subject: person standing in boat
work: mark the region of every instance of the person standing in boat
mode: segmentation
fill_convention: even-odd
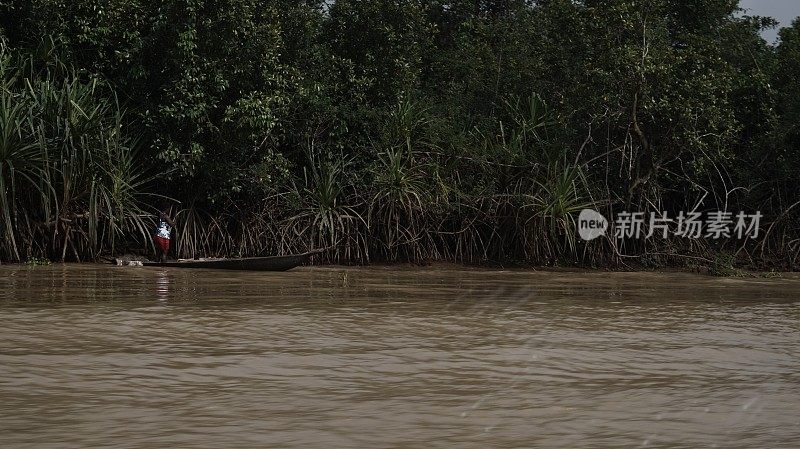
[[[162,208],[159,214],[159,222],[153,237],[158,257],[160,262],[166,262],[168,252],[170,248],[170,242],[172,229],[175,225],[175,224],[171,217],[171,206],[165,204]]]

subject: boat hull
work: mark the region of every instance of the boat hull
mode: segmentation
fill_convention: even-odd
[[[173,268],[192,268],[213,269],[236,270],[259,271],[285,271],[304,264],[308,262],[311,256],[317,252],[316,251],[301,254],[280,256],[258,257],[226,259],[198,260],[187,260],[162,262],[144,262],[144,266],[164,267]]]

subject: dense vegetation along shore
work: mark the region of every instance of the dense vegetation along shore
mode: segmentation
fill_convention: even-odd
[[[548,265],[617,266],[632,259],[645,266],[708,264],[795,268],[798,256],[798,169],[800,165],[800,21],[780,31],[780,44],[769,46],[758,34],[772,19],[740,15],[736,0],[488,1],[203,1],[84,0],[80,2],[0,0],[0,260],[97,260],[100,256],[149,248],[156,205],[166,197],[177,205],[176,257],[293,253],[336,244],[324,261],[346,263],[441,260],[471,263],[493,261]],[[673,218],[681,211],[761,211],[761,234],[754,239],[600,238],[586,243],[578,238],[575,221],[582,208],[594,208],[610,218],[621,211],[666,212]]]

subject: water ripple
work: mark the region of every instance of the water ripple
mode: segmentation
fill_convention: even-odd
[[[421,447],[793,447],[800,439],[800,282],[796,279],[718,279],[675,273],[553,273],[456,269],[303,269],[286,273],[230,273],[89,266],[2,267],[0,274],[0,447]]]

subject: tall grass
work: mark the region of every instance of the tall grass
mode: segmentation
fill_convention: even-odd
[[[346,179],[349,163],[341,158],[334,159],[318,152],[310,144],[307,154],[309,165],[304,171],[300,185],[295,185],[290,192],[291,200],[296,206],[296,212],[286,219],[281,230],[281,248],[285,251],[299,251],[320,248],[332,248],[327,257],[332,261],[369,261],[364,234],[366,222],[355,206],[347,205],[348,200],[356,197],[347,198],[348,183]]]
[[[32,190],[39,186],[37,180],[41,177],[45,159],[41,151],[41,143],[27,122],[28,112],[25,103],[19,101],[19,95],[15,95],[10,88],[16,81],[8,72],[9,56],[0,53],[0,73],[3,77],[0,87],[0,208],[2,208],[3,232],[3,256],[7,259],[19,260],[20,256],[15,229],[19,226],[18,201],[24,194],[27,188]]]
[[[5,44],[0,45],[0,203],[3,225],[2,254],[5,259],[16,260],[31,257],[47,257],[58,260],[92,260],[104,252],[115,252],[121,236],[128,240],[139,238],[140,243],[146,240],[152,221],[145,211],[147,199],[144,187],[153,177],[136,157],[136,150],[123,131],[123,114],[112,92],[100,80],[86,77],[72,70],[65,70],[60,63],[39,63],[30,57],[22,59],[11,54]]]
[[[430,193],[424,179],[425,165],[420,163],[408,137],[404,146],[391,148],[379,154],[375,169],[374,192],[369,200],[367,214],[372,237],[382,258],[392,260],[403,260],[418,261],[424,258],[423,245],[426,207],[430,200]]]

